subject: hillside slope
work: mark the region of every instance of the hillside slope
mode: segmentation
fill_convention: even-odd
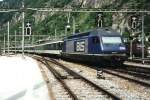
[[[150,7],[147,5],[150,5],[150,1],[148,0],[25,0],[25,7],[36,7],[38,8],[43,7],[62,8],[68,7],[77,8],[93,8],[112,9],[143,9],[150,10]],[[27,11],[26,13],[25,22],[31,22],[32,26],[32,31],[34,35],[38,34],[42,34],[47,35],[45,34],[54,35],[55,31],[57,31],[57,35],[63,35],[65,32],[65,27],[67,23],[67,17],[68,13],[64,12],[43,12]],[[129,14],[108,13],[104,13],[104,22],[103,26],[106,27],[112,27],[117,30],[124,34],[126,31],[128,19],[127,19]],[[73,17],[75,20],[77,30],[78,29],[81,31],[85,31],[96,27],[95,21],[96,15],[96,13],[71,13],[70,22],[71,27],[73,24]],[[14,30],[19,30],[18,26],[19,28],[21,25],[21,17],[20,13],[11,13],[7,14],[1,14],[0,17],[0,24],[1,26],[5,24],[10,19],[12,23],[11,32],[14,32]],[[19,0],[4,0],[4,2],[0,4],[1,8],[20,8],[21,6],[21,1]],[[71,29],[69,33],[71,34],[72,30],[72,26]],[[149,18],[145,21],[149,20]],[[17,17],[17,22],[16,20]]]

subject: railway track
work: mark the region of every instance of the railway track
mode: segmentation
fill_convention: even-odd
[[[64,91],[61,90],[60,92],[67,92],[68,97],[72,98],[70,99],[73,100],[78,100],[77,97],[73,92],[73,91],[70,90],[70,89],[62,79],[63,79],[60,73],[59,73],[51,66],[50,66],[48,62],[44,60],[46,59],[42,58],[36,56],[36,57],[33,58],[44,64],[52,73],[57,80],[61,85],[63,87]],[[55,95],[55,94],[54,93],[54,95]],[[68,98],[67,97],[67,99],[68,99]]]
[[[109,74],[125,79],[136,83],[147,87],[150,87],[150,68],[146,67],[142,67],[129,65],[123,65],[120,69],[120,66],[114,67],[108,66],[107,69],[105,65],[105,67],[101,66],[103,70],[103,72],[107,73],[108,74]],[[97,71],[97,67],[92,66],[87,64],[81,64],[83,65],[91,68],[95,68]]]
[[[141,66],[142,67],[138,66],[128,65],[127,64],[122,67],[126,68],[126,70],[134,71],[135,72],[149,74],[150,76],[150,68]]]
[[[79,74],[70,69],[57,61],[53,59],[43,58],[36,58],[36,59],[45,64],[48,69],[52,72],[57,80],[61,83],[63,87],[67,92],[70,97],[74,100],[78,100],[82,99],[81,100],[86,98],[91,99],[105,99],[116,100],[120,100],[120,98],[104,89],[101,87],[92,82]],[[72,77],[70,78],[64,77],[62,74],[62,70],[63,70],[67,73],[68,73],[67,75]],[[55,65],[56,65],[55,68],[51,65],[51,63]],[[60,70],[61,67],[61,72]]]
[[[117,68],[112,69],[110,65],[108,68],[105,68],[104,66],[103,70],[105,73],[113,75],[124,79],[128,80],[132,82],[134,82],[143,86],[150,87],[150,68],[144,67],[135,66],[127,65],[123,65],[121,69],[120,66],[115,67]],[[90,66],[86,64],[81,64],[83,65],[91,68],[95,68],[97,71],[97,68],[93,66],[90,65]]]
[[[149,75],[142,74],[136,73],[131,72],[127,70],[125,71],[126,70],[122,70],[108,69],[103,69],[104,72],[108,74],[111,74],[118,77],[131,81],[144,86],[149,87],[150,87],[150,84]],[[143,78],[142,77],[147,79],[145,80],[146,79],[141,79]]]
[[[122,73],[134,76],[135,77],[142,78],[140,79],[150,80],[150,74],[142,72],[135,71],[122,68],[118,68],[116,69],[109,69],[111,70]]]

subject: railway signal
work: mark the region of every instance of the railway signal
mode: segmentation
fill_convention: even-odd
[[[137,27],[137,17],[135,16],[131,16],[131,27],[134,31]]]
[[[130,59],[133,59],[133,47],[132,49],[133,45],[133,37],[135,36],[135,32],[137,28],[137,21],[138,19],[136,15],[132,15],[134,16],[130,16],[129,23],[129,24],[131,31],[130,38],[129,36],[130,42]]]
[[[70,29],[71,27],[68,23],[65,27],[65,34],[67,37],[68,32],[72,29]]]
[[[98,12],[96,18],[97,27],[102,27],[103,25],[103,13],[102,12]]]
[[[137,23],[137,19],[134,15],[132,18],[132,24],[131,28],[134,29],[136,29]]]
[[[26,35],[31,35],[32,29],[31,28],[31,24],[28,22],[26,25]]]
[[[72,27],[68,24],[66,27],[67,31],[68,31],[72,30],[70,28]]]

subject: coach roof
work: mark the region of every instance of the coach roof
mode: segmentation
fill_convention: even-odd
[[[114,30],[110,28],[96,28],[98,29],[91,30],[86,32],[78,33],[75,34],[67,37],[66,39],[70,39],[75,38],[86,36],[93,36],[97,35],[101,36],[106,35],[119,35],[119,33]]]

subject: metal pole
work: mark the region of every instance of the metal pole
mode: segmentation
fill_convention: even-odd
[[[15,31],[15,55],[16,53],[16,29]]]
[[[144,41],[145,37],[144,30],[144,14],[142,12],[142,63],[144,63],[144,46],[145,48]]]
[[[4,55],[5,53],[5,32],[4,34]]]
[[[69,11],[67,18],[67,22],[69,25],[70,21],[70,13]]]
[[[31,35],[29,35],[29,40],[28,44],[31,44]]]
[[[24,58],[24,26],[25,28],[24,24],[24,21],[25,13],[23,9],[22,14],[22,55]],[[24,10],[24,0],[22,3],[22,7]]]
[[[67,27],[65,25],[65,36],[67,36]]]
[[[31,35],[32,39],[32,46],[34,42],[34,35]]]
[[[133,40],[131,38],[130,43],[130,59],[133,59],[133,55],[132,57],[133,51],[132,50],[133,44]],[[133,34],[133,31],[132,32]]]
[[[75,34],[75,19],[73,15],[72,19],[73,17],[73,34]]]
[[[101,29],[103,26],[103,20],[101,20]]]
[[[9,37],[10,32],[9,29],[9,22],[8,20],[8,24],[7,33],[7,52],[9,56],[9,44],[10,46]]]
[[[57,29],[55,27],[55,40],[57,37]]]
[[[40,44],[40,40],[39,42],[40,38],[40,35],[38,33],[38,44]]]

